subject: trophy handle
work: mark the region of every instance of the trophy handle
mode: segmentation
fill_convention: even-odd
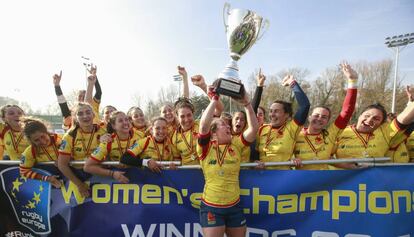
[[[225,32],[229,31],[228,30],[228,15],[230,15],[230,4],[226,2],[224,5],[223,10],[223,21],[225,28]]]
[[[262,31],[260,35],[258,36],[257,41],[261,39],[266,31],[268,30],[269,26],[270,23],[268,19],[265,19],[261,27],[260,31]]]

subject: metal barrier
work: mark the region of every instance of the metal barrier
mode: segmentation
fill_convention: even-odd
[[[319,160],[307,160],[301,161],[302,165],[325,164],[351,163],[365,163],[369,166],[384,166],[407,165],[414,165],[414,163],[381,163],[392,160],[388,157],[378,157],[376,158],[363,158],[341,159]],[[164,166],[168,166],[171,164],[179,165],[176,167],[179,169],[201,169],[200,165],[187,165],[181,166],[181,161],[157,161],[157,163]],[[287,161],[283,162],[264,162],[265,166],[293,166],[295,165],[293,161]],[[19,165],[21,161],[0,160],[0,165]],[[244,167],[255,167],[259,164],[254,162],[252,163],[243,163],[239,166]],[[118,165],[121,164],[117,161],[105,161],[100,164],[107,165]],[[85,164],[85,161],[70,161],[70,165],[80,165]],[[43,165],[53,165],[56,163],[53,161],[46,162],[40,162],[36,164]],[[170,167],[164,167],[168,169]]]

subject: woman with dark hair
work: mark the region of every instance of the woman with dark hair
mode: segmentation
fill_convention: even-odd
[[[196,140],[198,135],[199,125],[199,121],[194,121],[194,107],[189,99],[185,98],[180,98],[176,101],[175,106],[176,115],[178,119],[179,125],[173,134],[171,138],[173,151],[173,155],[175,160],[181,160],[182,165],[194,165],[199,163],[197,158],[196,149]]]
[[[20,174],[25,177],[35,179],[46,181],[51,183],[54,187],[59,188],[61,187],[61,182],[57,178],[57,176],[53,175],[48,176],[40,174],[32,170],[34,165],[39,162],[54,161],[57,167],[58,147],[60,143],[60,140],[56,134],[49,133],[45,124],[39,120],[28,118],[22,120],[23,126],[23,131],[24,135],[31,145],[29,145],[21,155],[21,162],[19,166]]]
[[[133,128],[134,133],[136,133],[139,138],[139,139],[143,138],[147,135],[147,131],[149,127],[149,126],[145,118],[144,111],[143,113],[142,109],[136,106],[134,106],[130,108],[127,113],[129,119],[132,125],[132,130]]]
[[[337,139],[337,146],[335,154],[337,159],[348,158],[361,158],[384,157],[389,148],[393,147],[399,143],[404,136],[404,132],[408,125],[414,121],[414,104],[409,104],[392,122],[387,122],[387,113],[383,106],[379,104],[374,104],[366,107],[359,116],[356,124],[347,126]],[[341,164],[340,168],[346,168],[350,169],[359,167],[357,164]]]
[[[165,118],[161,117],[157,117],[152,120],[150,134],[146,137],[138,140],[130,147],[126,151],[121,158],[121,163],[125,164],[139,167],[144,166],[149,168],[155,172],[161,172],[161,166],[155,161],[172,161],[173,159],[171,143],[167,130],[168,122]]]
[[[306,120],[310,105],[306,95],[295,80],[292,75],[288,75],[282,80],[282,85],[291,87],[298,102],[299,107],[292,120],[290,119],[292,116],[292,107],[291,103],[279,100],[273,102],[270,107],[269,111],[270,123],[263,126],[259,129],[258,136],[256,143],[256,150],[258,150],[260,155],[260,160],[257,168],[264,168],[264,162],[278,162],[287,161],[292,158],[296,138]],[[279,166],[270,168],[274,169],[289,169],[289,166]]]
[[[333,123],[327,128],[326,127],[331,116],[331,112],[329,108],[324,106],[316,106],[308,117],[309,126],[307,128],[303,128],[297,138],[294,151],[295,160],[294,161],[297,165],[296,169],[317,170],[326,170],[330,168],[327,164],[313,165],[308,165],[302,166],[300,161],[307,160],[326,160],[330,158],[335,145],[337,136],[345,129],[354,111],[357,95],[357,81],[358,77],[357,73],[353,70],[349,64],[345,63],[340,65],[348,83],[348,89],[343,103],[341,112]]]
[[[121,183],[127,183],[129,182],[128,178],[124,175],[125,172],[112,169],[112,168],[102,166],[101,162],[106,160],[111,161],[119,161],[122,156],[131,145],[135,143],[139,139],[138,134],[133,132],[132,128],[130,121],[128,117],[124,112],[120,111],[115,111],[111,113],[107,127],[107,132],[111,134],[111,138],[110,141],[101,142],[97,148],[93,152],[86,161],[83,169],[86,172],[97,175],[110,177],[116,180]]]

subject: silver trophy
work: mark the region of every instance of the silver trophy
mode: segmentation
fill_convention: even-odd
[[[269,22],[267,19],[263,20],[263,18],[252,11],[241,9],[234,9],[230,10],[230,4],[225,3],[223,10],[223,19],[228,43],[230,50],[231,61],[219,75],[216,87],[216,92],[219,94],[226,95],[235,98],[242,98],[244,93],[244,89],[239,76],[237,62],[244,53],[248,51],[253,44],[262,37],[265,31],[263,30],[268,28]]]

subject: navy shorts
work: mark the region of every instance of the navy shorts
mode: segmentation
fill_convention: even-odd
[[[241,227],[246,226],[246,221],[245,217],[243,213],[243,207],[242,209],[239,203],[231,207],[220,208],[214,207],[209,206],[202,202],[201,201],[200,210],[200,223],[202,227],[215,227],[219,226],[234,227]]]

